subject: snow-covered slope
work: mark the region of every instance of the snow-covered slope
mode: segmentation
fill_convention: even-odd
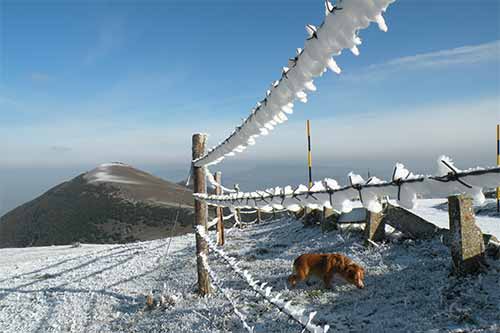
[[[98,185],[101,184],[108,184],[116,188],[120,189],[120,194],[128,199],[135,201],[148,201],[161,204],[169,205],[177,207],[179,204],[187,208],[193,207],[192,191],[185,187],[162,179],[123,163],[114,162],[112,163],[105,163],[88,172],[83,175],[84,179],[90,184]]]
[[[447,206],[447,199],[422,199],[418,201],[418,206],[412,210],[413,212],[432,223],[441,228],[449,229],[449,220]],[[487,199],[486,203],[483,206],[474,208],[477,212],[476,217],[476,223],[480,228],[483,233],[491,234],[500,239],[500,216],[494,216],[491,208],[494,204],[496,211],[496,205],[492,199]],[[488,216],[489,211],[492,216]]]
[[[449,250],[438,240],[428,241],[395,241],[376,248],[365,248],[357,232],[334,232],[323,234],[316,228],[304,228],[300,222],[284,219],[279,221],[228,231],[225,252],[241,261],[241,267],[263,282],[267,282],[287,299],[309,311],[318,311],[314,322],[321,325],[330,324],[331,331],[378,332],[406,332],[410,331],[461,332],[465,331],[491,332],[500,330],[500,263],[491,261],[490,273],[461,280],[449,276],[450,266]],[[80,248],[54,247],[0,250],[0,332],[243,332],[243,328],[228,302],[217,290],[212,297],[200,298],[195,294],[196,271],[193,234],[173,238],[169,249],[169,239],[122,245],[84,245]],[[331,290],[320,290],[321,283],[303,284],[294,290],[289,290],[285,284],[293,258],[305,252],[343,252],[367,268],[366,288],[361,290],[337,280]],[[256,328],[256,332],[297,332],[301,329],[251,291],[243,281],[211,254],[209,258],[209,265],[221,279],[241,312],[247,316],[247,322]],[[162,292],[177,299],[174,305],[152,310],[145,310],[145,297],[152,289],[155,296]]]

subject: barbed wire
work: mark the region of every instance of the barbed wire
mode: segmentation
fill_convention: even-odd
[[[222,294],[230,304],[232,307],[233,311],[242,323],[244,328],[250,333],[254,333],[254,327],[249,325],[246,321],[246,317],[238,310],[236,304],[232,299],[227,291],[223,286],[223,282],[219,279],[215,273],[208,264],[208,261],[206,255],[200,254],[204,268],[205,268],[211,277],[211,281],[215,287],[220,290]]]
[[[446,174],[435,176],[417,176],[410,172],[401,164],[397,164],[393,173],[393,179],[389,182],[382,181],[374,176],[365,181],[360,176],[349,174],[350,185],[340,187],[335,180],[327,179],[317,183],[311,188],[301,185],[294,188],[289,187],[269,189],[264,191],[244,192],[226,195],[219,195],[193,194],[200,200],[205,200],[209,205],[238,208],[260,209],[264,212],[269,212],[275,208],[296,211],[304,207],[328,207],[344,211],[349,210],[349,206],[352,199],[359,199],[368,210],[379,212],[382,208],[377,199],[385,197],[396,198],[403,207],[412,208],[416,201],[417,194],[423,194],[429,197],[441,197],[459,193],[471,194],[483,201],[482,188],[487,187],[497,187],[500,183],[500,167],[496,167],[484,169],[479,168],[462,171],[453,166],[447,158],[441,158],[440,162],[450,171]]]
[[[235,259],[230,257],[209,238],[203,226],[197,226],[195,230],[197,234],[205,240],[210,250],[220,258],[239,276],[259,295],[265,299],[268,302],[276,307],[281,312],[298,324],[305,330],[315,333],[326,333],[329,329],[329,324],[322,327],[316,325],[312,323],[312,321],[317,312],[312,312],[307,315],[304,315],[304,309],[295,309],[291,307],[291,301],[286,301],[281,298],[281,293],[277,293],[271,298],[272,288],[265,283],[258,284],[261,282],[253,278],[247,270],[243,270],[238,267],[239,263]]]
[[[361,44],[361,40],[358,36],[359,31],[368,27],[371,22],[376,22],[380,30],[387,31],[387,27],[382,14],[394,0],[373,0],[343,2],[341,7],[332,5],[329,0],[325,0],[326,17],[319,27],[309,24],[305,26],[308,36],[303,49],[297,49],[297,55],[289,60],[287,66],[283,68],[280,79],[272,83],[263,100],[257,104],[248,117],[223,141],[211,149],[203,156],[193,161],[193,165],[197,167],[212,165],[218,163],[227,156],[232,156],[245,150],[247,146],[256,144],[255,139],[262,135],[268,135],[277,125],[287,121],[287,114],[292,114],[295,100],[307,103],[307,95],[304,91],[316,91],[316,87],[312,81],[323,74],[327,68],[340,75],[341,70],[333,58],[341,53],[343,49],[349,49],[355,56],[360,54],[357,46]]]

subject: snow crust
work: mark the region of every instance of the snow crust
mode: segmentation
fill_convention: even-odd
[[[126,184],[141,184],[140,182],[115,175],[113,173],[112,169],[118,167],[125,167],[129,168],[130,166],[123,163],[114,162],[112,163],[105,163],[98,166],[98,167],[84,175],[84,178],[90,183],[95,183],[106,182]]]

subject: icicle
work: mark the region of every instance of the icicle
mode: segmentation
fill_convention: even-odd
[[[309,81],[304,84],[305,88],[311,91],[316,91],[317,89],[313,82],[314,81]]]
[[[339,74],[341,73],[341,69],[340,68],[337,64],[333,58],[330,58],[327,63],[327,67],[332,71],[337,74]]]
[[[383,14],[380,14],[375,17],[375,19],[376,21],[380,30],[384,32],[387,32],[388,30],[388,28],[382,15]]]

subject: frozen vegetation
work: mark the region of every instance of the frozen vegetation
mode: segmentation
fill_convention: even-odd
[[[228,231],[224,252],[240,262],[240,268],[267,285],[307,313],[318,311],[313,321],[316,325],[330,325],[330,331],[375,332],[495,332],[500,330],[500,262],[490,260],[490,271],[479,276],[460,279],[449,275],[451,262],[448,248],[438,239],[427,241],[411,241],[394,237],[388,242],[377,247],[364,248],[361,235],[356,229],[321,233],[318,227],[304,228],[300,222],[289,218]],[[63,246],[0,250],[0,332],[240,332],[246,331],[227,298],[216,289],[211,297],[201,298],[196,295],[196,275],[194,234],[173,238],[122,245],[83,245],[79,247]],[[250,326],[254,326],[256,332],[299,332],[302,328],[252,290],[244,280],[212,253],[208,256],[208,263],[223,285],[229,297]],[[342,252],[367,268],[366,288],[360,290],[339,280],[334,281],[332,290],[323,290],[320,281],[312,281],[290,291],[285,282],[295,257],[306,252]],[[415,212],[445,226],[448,217],[439,200],[422,201]],[[500,223],[497,217],[478,214],[478,225],[496,232]],[[146,308],[146,296],[151,293],[157,300],[162,293],[167,301],[160,307]]]

